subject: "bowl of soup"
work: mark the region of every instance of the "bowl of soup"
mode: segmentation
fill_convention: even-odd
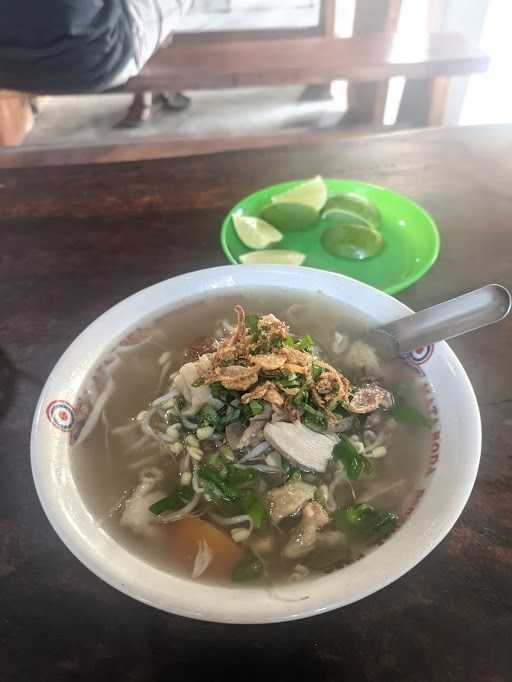
[[[426,346],[400,358],[389,358],[374,344],[371,329],[410,313],[406,306],[380,291],[344,276],[306,268],[261,265],[221,267],[190,273],[154,285],[117,304],[85,329],[64,353],[47,380],[35,412],[31,442],[32,469],[36,488],[48,519],[67,547],[97,576],[131,597],[169,612],[203,620],[233,623],[266,623],[308,617],[358,601],[393,582],[424,558],[447,534],[465,506],[477,473],[481,444],[480,417],[472,387],[460,363],[446,343]]]

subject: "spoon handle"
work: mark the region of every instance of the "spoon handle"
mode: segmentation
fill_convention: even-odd
[[[511,306],[511,294],[506,288],[498,284],[490,284],[483,287],[405,317],[374,330],[376,342],[385,346],[395,357],[431,343],[452,338],[499,321],[507,315]]]

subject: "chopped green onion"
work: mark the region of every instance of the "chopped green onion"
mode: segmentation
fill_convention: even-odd
[[[174,511],[178,510],[187,504],[192,499],[194,492],[190,486],[186,486],[178,489],[172,494],[157,501],[149,507],[149,511],[155,515],[158,515],[166,511]]]
[[[430,420],[413,406],[405,401],[401,395],[395,395],[395,403],[391,411],[392,416],[398,421],[403,423],[425,427],[429,427],[432,425]]]
[[[210,390],[214,398],[221,400],[228,403],[235,399],[239,397],[240,394],[238,392],[229,390],[224,387],[220,382],[215,382],[210,385]]]
[[[200,426],[216,426],[219,420],[218,412],[210,405],[204,405],[200,410],[197,416],[197,421]]]
[[[307,383],[308,382],[304,382],[299,391],[292,400],[295,405],[300,405],[306,402],[308,398],[309,391],[309,387]]]
[[[325,414],[318,410],[305,403],[303,407],[304,407],[304,413],[302,417],[303,423],[310,427],[310,425],[324,428],[327,426],[327,420]]]
[[[287,479],[297,480],[301,480],[301,471],[297,468],[291,465],[287,460],[283,458],[282,461],[281,467]]]
[[[315,382],[319,380],[322,375],[324,371],[324,368],[314,365],[313,364],[312,369],[313,379]]]
[[[251,519],[256,529],[261,528],[267,520],[267,510],[265,506],[261,501],[254,493],[249,492],[243,494],[240,499],[240,505],[242,509]]]
[[[340,442],[336,444],[333,450],[333,456],[342,463],[346,471],[348,478],[352,480],[357,480],[360,476],[362,472],[369,473],[372,471],[372,466],[370,461],[363,455],[358,452],[350,440],[343,434],[339,434],[340,438]]]
[[[255,416],[261,413],[264,409],[264,405],[262,401],[260,400],[254,400],[249,403],[249,407],[253,416]]]
[[[294,346],[294,340],[292,336],[288,335],[289,336],[286,336],[283,342],[283,345],[286,347],[290,348]]]
[[[232,573],[232,580],[235,582],[245,582],[257,579],[261,575],[263,568],[262,564],[254,555],[250,554],[243,558],[235,567]]]
[[[274,335],[272,337],[268,337],[264,332],[265,331],[260,331],[260,334],[258,338],[258,345],[254,351],[256,354],[265,353],[269,353],[274,349],[282,347],[282,340],[280,336]]]
[[[253,335],[258,335],[259,331],[258,324],[261,317],[255,314],[247,314],[245,320],[246,326]]]
[[[350,414],[336,398],[329,404],[328,409],[333,412],[336,416],[341,417],[351,416]]]
[[[215,382],[210,384],[210,390],[212,394],[213,397],[217,399],[221,399],[222,393],[226,391],[223,386],[220,382]]]
[[[295,348],[303,352],[311,353],[313,344],[313,341],[310,335],[303,335],[295,344]]]
[[[394,513],[381,511],[367,504],[359,504],[343,508],[338,508],[334,515],[337,528],[357,537],[375,542],[383,539],[396,529],[398,516]]]
[[[260,476],[258,471],[252,468],[244,469],[232,464],[227,464],[227,473],[226,480],[229,485],[237,486],[243,484],[252,482],[258,479]]]
[[[249,403],[245,405],[243,405],[240,412],[243,419],[247,420],[263,412],[264,408],[264,403],[260,400],[254,400]]]
[[[204,466],[198,468],[197,472],[200,479],[210,484],[209,492],[215,496],[231,502],[239,500],[240,495],[239,491],[227,484],[225,480],[221,476],[213,467]]]
[[[240,408],[236,408],[230,405],[226,406],[228,407],[222,409],[219,413],[219,417],[217,425],[217,428],[226,426],[231,423],[238,421],[240,418],[241,412]]]
[[[216,451],[209,457],[208,462],[208,466],[212,467],[217,471],[224,476],[227,474],[227,469],[223,458],[220,451]]]
[[[282,379],[277,380],[276,384],[277,383],[284,388],[295,388],[300,386],[301,377],[297,374],[295,372],[291,372],[283,377]]]

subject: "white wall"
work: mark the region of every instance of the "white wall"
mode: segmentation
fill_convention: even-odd
[[[320,0],[193,0],[190,6],[190,10],[184,16],[177,18],[176,27],[176,32],[190,31],[197,32],[204,31],[247,30],[282,28],[303,28],[317,25],[319,21],[319,14]]]

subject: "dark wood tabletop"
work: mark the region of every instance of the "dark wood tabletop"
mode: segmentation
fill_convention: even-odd
[[[512,673],[512,318],[452,342],[472,381],[481,407],[484,439],[480,472],[469,503],[451,533],[425,560],[397,582],[361,602],[310,620],[266,626],[231,626],[196,622],[154,610],[114,590],[82,566],[59,540],[43,514],[33,486],[29,460],[30,425],[37,398],[50,369],[74,337],[101,312],[137,290],[177,274],[226,262],[218,244],[222,216],[238,198],[262,186],[296,177],[324,176],[353,178],[388,186],[422,204],[433,215],[442,235],[441,255],[429,274],[397,298],[418,309],[495,280],[512,288],[512,126],[435,130],[300,146],[115,164],[0,170],[0,228],[1,232],[0,425],[0,679],[4,682],[210,681],[244,679],[329,682],[510,681]]]

